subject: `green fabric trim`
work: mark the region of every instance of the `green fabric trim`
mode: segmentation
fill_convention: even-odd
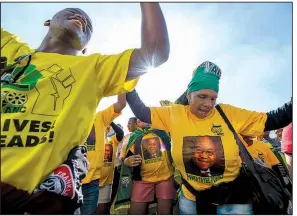
[[[147,133],[152,133],[153,131],[153,129],[149,126],[145,127],[144,129],[140,128],[139,128],[133,132],[133,133],[130,137],[127,145],[125,151],[126,156],[130,148],[135,141],[139,136],[149,134]]]

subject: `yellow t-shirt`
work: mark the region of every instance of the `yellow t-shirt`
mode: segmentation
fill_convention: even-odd
[[[97,105],[103,97],[115,95],[132,90],[136,84],[136,80],[125,82],[132,50],[128,50],[118,55],[107,55],[93,54],[89,56],[75,56],[38,52],[33,55],[29,66],[25,72],[15,84],[3,84],[1,90],[1,181],[30,192],[56,168],[65,161],[72,148],[84,143],[90,132],[93,124]],[[12,64],[17,57],[33,52],[31,48],[13,35],[1,28],[1,56],[7,57],[8,64]]]
[[[172,157],[177,169],[181,172],[182,177],[196,190],[202,190],[207,189],[214,185],[234,180],[238,176],[241,165],[241,160],[239,156],[239,150],[233,135],[226,124],[223,119],[214,107],[205,119],[199,119],[190,112],[190,106],[176,105],[165,107],[151,108],[151,113],[152,127],[170,132],[172,141]],[[263,133],[264,127],[267,117],[265,113],[259,113],[246,110],[227,105],[222,104],[221,107],[237,132],[247,136],[252,135],[259,135]],[[186,198],[195,201],[195,197],[183,186],[182,189]]]
[[[94,123],[95,135],[95,143],[93,142],[87,143],[86,142],[88,151],[87,153],[87,157],[90,164],[89,170],[88,171],[88,175],[83,179],[82,183],[85,184],[97,179],[100,179],[101,175],[101,170],[103,166],[104,154],[104,144],[105,128],[109,126],[114,119],[119,116],[120,116],[120,112],[119,114],[114,112],[114,107],[113,105],[108,108],[102,111],[98,112]],[[88,138],[87,141],[89,140]]]
[[[253,141],[252,145],[248,146],[247,148],[249,152],[254,159],[258,158],[264,162],[267,166],[267,167],[272,168],[272,166],[276,165],[280,163],[276,156],[275,155],[271,150],[266,143],[258,140],[253,140]]]
[[[144,136],[141,143],[141,154],[142,158],[141,169],[141,173],[142,181],[151,182],[155,182],[167,180],[173,175],[173,170],[170,164],[165,144],[162,141],[157,135],[151,133]],[[134,154],[135,152],[135,144],[131,144],[130,151]],[[122,148],[121,155],[125,155],[126,146]]]
[[[107,184],[111,184],[113,183],[114,173],[115,161],[116,153],[119,143],[116,137],[116,135],[114,135],[111,137],[106,139],[104,147],[105,147],[104,159],[102,160],[104,165],[103,166],[101,169],[101,177],[99,183],[99,187],[103,186]]]

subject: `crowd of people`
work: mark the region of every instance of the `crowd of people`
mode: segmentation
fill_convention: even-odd
[[[135,89],[139,77],[146,73],[147,66],[158,67],[167,61],[170,56],[170,44],[165,19],[158,3],[140,3],[142,19],[140,48],[127,50],[118,55],[102,55],[98,53],[87,56],[77,54],[84,53],[93,33],[92,21],[85,12],[77,8],[68,8],[58,12],[52,19],[44,22],[49,31],[38,48],[34,49],[23,42],[15,35],[1,28],[1,210],[2,214],[164,214],[253,214],[262,213],[292,214],[292,99],[281,107],[266,113],[252,111],[226,104],[217,104],[220,78],[223,74],[219,66],[212,62],[206,61],[197,66],[184,93],[173,102],[161,100],[160,107],[147,107],[142,101]],[[279,205],[268,205],[255,199],[255,180],[251,181],[253,175],[259,176],[263,174],[253,172],[246,156],[250,157],[253,162],[261,166],[277,182],[271,187],[277,191],[281,201]],[[128,104],[134,114],[127,123],[129,134],[124,134],[123,126],[114,122]],[[96,114],[96,108],[102,98],[117,95],[117,102]],[[270,138],[273,130],[276,134],[276,138]]]

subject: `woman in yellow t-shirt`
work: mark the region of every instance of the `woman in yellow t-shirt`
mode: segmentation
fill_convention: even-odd
[[[177,104],[165,107],[146,107],[138,96],[135,90],[127,94],[127,101],[136,117],[145,122],[151,124],[153,128],[164,130],[170,132],[172,143],[172,154],[173,160],[177,168],[181,173],[183,182],[181,195],[179,201],[181,214],[252,214],[252,208],[251,201],[252,197],[250,185],[244,178],[240,178],[241,160],[238,147],[233,134],[215,107],[216,101],[218,96],[221,71],[219,67],[213,63],[209,62],[204,62],[194,71],[192,79],[188,86],[187,92],[184,96],[189,105],[181,105]],[[249,136],[259,136],[265,131],[281,128],[289,124],[292,120],[292,101],[277,110],[272,112],[262,113],[250,111],[225,104],[220,104],[220,106],[235,129],[237,133]],[[194,196],[190,191],[194,192],[198,196]],[[218,193],[224,190],[224,195]],[[210,189],[214,185],[218,186]],[[227,191],[222,189],[227,187]],[[233,199],[226,200],[227,197]]]
[[[169,148],[170,140],[167,134],[158,130],[154,130],[147,124],[137,120],[137,123],[139,127],[131,136],[127,145],[130,146],[129,151],[125,148],[122,148],[122,155],[125,155],[124,164],[129,167],[134,167],[133,172],[133,186],[131,200],[130,215],[139,215],[146,214],[148,211],[149,203],[155,200],[155,196],[157,199],[157,214],[166,215],[171,214],[172,210],[172,203],[176,196],[176,192],[174,186],[173,170],[172,169],[168,150]],[[162,138],[166,135],[166,140]],[[138,139],[142,136],[141,140]]]

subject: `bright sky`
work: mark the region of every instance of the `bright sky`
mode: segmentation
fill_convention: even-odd
[[[165,64],[145,75],[141,78],[136,88],[144,102],[150,106],[159,106],[159,100],[166,99],[172,101],[176,99],[184,92],[191,77],[192,72],[197,65],[207,60],[216,63],[222,70],[222,76],[220,84],[219,101],[248,109],[259,111],[268,111],[279,107],[289,100],[292,95],[292,3],[163,3],[161,4],[167,23],[171,47],[170,59]],[[89,14],[93,21],[94,33],[88,48],[88,54],[97,52],[106,54],[119,53],[126,49],[140,47],[140,29],[141,17],[139,3],[1,3],[1,27],[16,34],[34,48],[38,47],[48,30],[42,24],[60,10],[67,7],[79,7]],[[128,118],[134,116],[128,106],[120,117],[114,121],[123,125],[126,132]],[[111,97],[102,100],[99,105],[97,111],[104,109],[116,101],[116,97]]]

